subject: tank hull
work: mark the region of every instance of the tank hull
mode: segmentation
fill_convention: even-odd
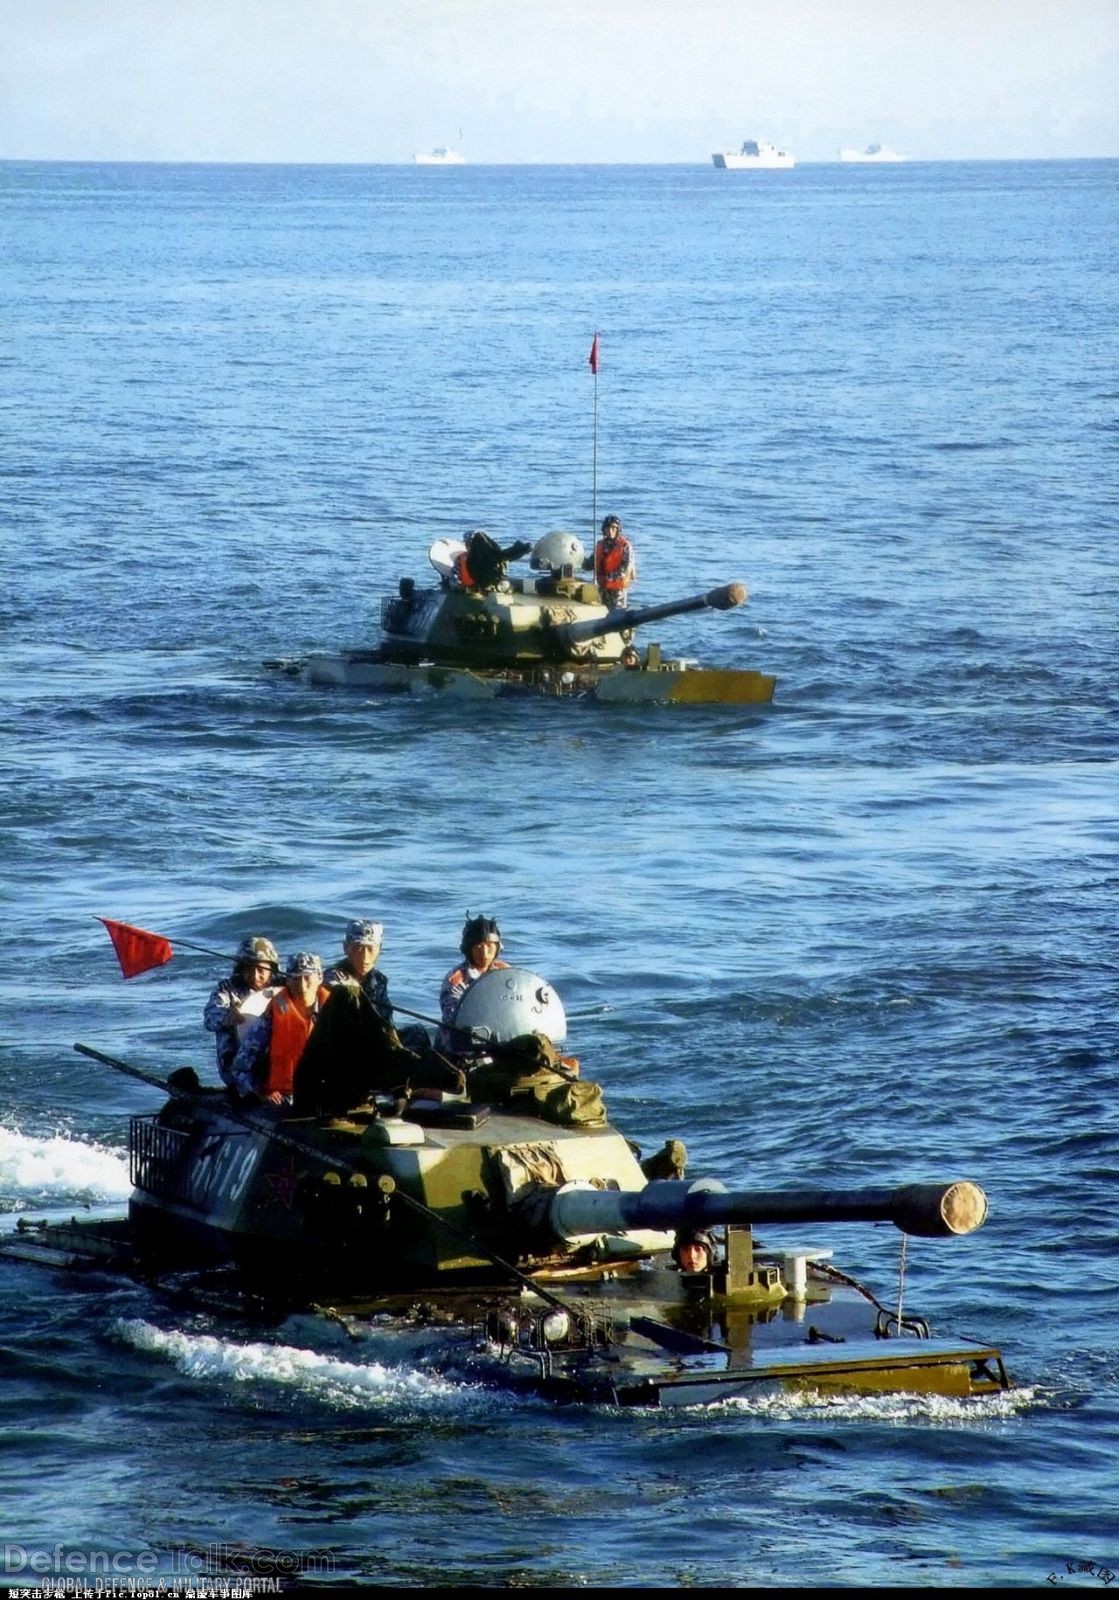
[[[579,1338],[550,1348],[541,1340],[521,1342],[520,1330],[540,1327],[552,1305],[533,1289],[516,1290],[498,1282],[449,1291],[394,1292],[330,1299],[327,1313],[319,1300],[274,1283],[270,1294],[253,1277],[200,1266],[194,1253],[158,1251],[126,1220],[39,1223],[25,1218],[20,1229],[0,1236],[0,1256],[100,1282],[105,1274],[139,1279],[183,1305],[255,1324],[254,1338],[270,1327],[278,1341],[328,1345],[344,1337],[348,1360],[365,1348],[371,1360],[384,1359],[380,1341],[391,1338],[396,1359],[404,1342],[418,1365],[462,1381],[535,1394],[558,1403],[667,1408],[787,1396],[903,1394],[968,1399],[995,1395],[1012,1387],[999,1348],[972,1338],[878,1336],[867,1303],[855,1290],[810,1270],[804,1301],[783,1294],[766,1304],[736,1305],[678,1277],[662,1250],[629,1267],[537,1273],[540,1292],[560,1294],[585,1319]]]
[[[599,1232],[610,1220],[684,1218],[701,1205],[766,1218],[782,1195],[764,1192],[737,1198],[709,1181],[647,1180],[633,1148],[613,1126],[560,1126],[536,1116],[459,1101],[414,1103],[403,1115],[354,1112],[334,1119],[304,1119],[234,1106],[220,1090],[197,1090],[171,1099],[156,1116],[132,1118],[129,1159],[135,1188],[126,1219],[22,1222],[0,1236],[0,1254],[47,1267],[129,1275],[194,1306],[287,1328],[310,1312],[321,1336],[368,1342],[373,1360],[387,1331],[414,1344],[416,1360],[463,1379],[533,1391],[554,1400],[620,1406],[675,1406],[786,1392],[928,1393],[962,1398],[992,1394],[1010,1386],[998,1348],[971,1338],[931,1337],[920,1319],[900,1320],[870,1293],[828,1266],[829,1252],[801,1226],[790,1243],[779,1225],[764,1245],[741,1223],[725,1228],[725,1259],[714,1271],[685,1276],[671,1261],[673,1234],[644,1225]],[[796,1203],[802,1216],[826,1201],[805,1190]]]
[[[313,654],[294,666],[310,684],[389,694],[441,695],[451,699],[485,700],[512,697],[580,699],[603,704],[764,705],[772,702],[776,679],[756,671],[701,667],[686,663],[668,662],[638,670],[575,663],[519,668],[470,669],[427,662],[412,664],[389,660],[376,651]]]

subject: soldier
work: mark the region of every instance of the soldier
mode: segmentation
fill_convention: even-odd
[[[243,939],[237,949],[231,974],[214,988],[205,1006],[203,1016],[204,1028],[215,1035],[217,1067],[222,1081],[230,1086],[233,1060],[251,1022],[261,1016],[278,990],[280,961],[277,949],[268,938],[260,936],[250,936]]]
[[[455,577],[463,589],[492,589],[504,578],[506,564],[530,553],[532,549],[531,542],[517,541],[502,549],[485,530],[475,530],[465,535],[465,548],[455,559]]]
[[[345,984],[359,989],[386,1023],[393,1025],[394,1016],[386,978],[376,965],[383,941],[384,924],[364,919],[355,919],[348,924],[344,938],[344,959],[326,972],[323,982],[329,990]]]
[[[711,1272],[716,1264],[717,1252],[712,1234],[701,1229],[686,1229],[677,1232],[672,1249],[672,1259],[681,1274],[688,1276]]]
[[[596,542],[594,553],[584,561],[584,569],[594,571],[596,583],[609,610],[626,608],[628,601],[628,588],[636,580],[637,572],[633,548],[623,534],[619,517],[609,514],[603,520],[601,526],[602,537]]]
[[[265,1013],[250,1026],[234,1058],[230,1074],[232,1087],[245,1099],[258,1099],[274,1105],[291,1105],[295,1071],[313,1027],[330,992],[323,985],[322,959],[310,952],[300,952],[289,958],[284,975],[284,987],[276,992]]]
[[[459,950],[466,959],[444,977],[440,993],[440,1013],[443,1025],[436,1036],[436,1049],[444,1054],[459,1055],[469,1052],[470,1044],[468,1036],[451,1028],[462,1000],[470,988],[489,971],[507,969],[509,964],[498,959],[502,946],[500,931],[496,921],[482,916],[472,917],[468,915],[462,933]]]

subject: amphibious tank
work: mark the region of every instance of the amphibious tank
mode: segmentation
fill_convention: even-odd
[[[658,642],[635,644],[636,635],[650,624],[690,612],[729,612],[747,600],[746,586],[732,582],[688,598],[647,607],[610,611],[596,585],[584,579],[585,549],[574,535],[553,531],[531,546],[531,575],[509,576],[510,561],[530,546],[502,551],[480,531],[468,537],[473,564],[480,534],[491,554],[478,577],[464,584],[458,559],[467,553],[467,544],[441,539],[428,552],[439,581],[423,588],[410,578],[401,579],[397,594],[381,602],[382,642],[374,649],[312,654],[303,659],[272,661],[269,665],[304,676],[313,683],[388,692],[432,692],[472,698],[530,694],[626,703],[759,704],[771,701],[776,679],[753,670],[701,666],[692,659],[666,655]]]
[[[886,1301],[832,1265],[826,1231],[838,1224],[892,1224],[908,1236],[939,1240],[970,1232],[986,1219],[987,1198],[970,1180],[861,1188],[751,1189],[686,1175],[684,1146],[673,1139],[647,1159],[608,1121],[598,1086],[584,1082],[574,1058],[563,1054],[566,1019],[555,991],[537,974],[511,967],[478,980],[457,1019],[467,1053],[456,1060],[464,1088],[432,1090],[433,1065],[374,1022],[357,1043],[364,1067],[393,1087],[333,1113],[310,1115],[297,1102],[293,1112],[237,1103],[183,1068],[164,1079],[80,1044],[76,1048],[164,1091],[162,1108],[130,1120],[130,1164],[134,1190],[126,1217],[108,1221],[25,1223],[0,1244],[0,1252],[53,1265],[120,1270],[204,1307],[275,1318],[319,1310],[357,1341],[407,1329],[417,1357],[453,1375],[533,1390],[554,1399],[621,1405],[678,1405],[788,1389],[928,1392],[963,1397],[995,1393],[1010,1383],[998,1348],[973,1337],[934,1335],[922,1315]]]

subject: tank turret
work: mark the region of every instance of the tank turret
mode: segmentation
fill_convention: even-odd
[[[296,1112],[278,1119],[272,1106],[242,1107],[177,1076],[170,1083],[172,1098],[157,1117],[133,1119],[134,1220],[142,1228],[185,1232],[192,1240],[272,1272],[318,1274],[341,1271],[362,1291],[389,1283],[435,1282],[488,1275],[494,1262],[577,1261],[596,1240],[615,1239],[623,1257],[664,1246],[666,1232],[719,1226],[890,1222],[913,1236],[963,1235],[982,1225],[988,1208],[982,1189],[970,1182],[848,1189],[739,1190],[715,1180],[648,1177],[630,1143],[607,1122],[598,1086],[581,1079],[577,1062],[555,1050],[566,1034],[566,1015],[555,991],[538,974],[512,967],[489,972],[464,996],[455,1022],[472,1041],[467,1091],[457,1094],[427,1094],[424,1060],[378,1029],[346,1037],[324,1012],[316,1039],[330,1037],[340,1052],[355,1046],[369,1065],[384,1056],[384,1080],[402,1087],[332,1116],[301,1114],[297,1072]],[[338,996],[330,1003],[349,1016],[351,1008]]]
[[[382,603],[383,657],[400,662],[431,660],[481,671],[549,664],[613,665],[622,657],[626,636],[649,623],[700,610],[728,610],[746,601],[746,586],[736,582],[683,600],[628,610],[608,610],[596,586],[578,575],[578,562],[546,567],[539,576],[507,577],[502,563],[497,580],[486,587],[463,587],[455,575],[454,558],[443,543],[430,554],[442,581],[437,589],[420,589],[410,580],[402,580],[399,595]],[[565,542],[572,537],[552,534],[537,545],[534,560],[549,539],[554,542],[552,554],[573,554]]]
[[[275,1117],[270,1108],[237,1110],[222,1097],[177,1095],[156,1118],[132,1119],[133,1223],[148,1237],[189,1239],[211,1256],[233,1258],[266,1278],[343,1280],[356,1295],[407,1285],[491,1281],[495,1259],[520,1272],[541,1264],[575,1264],[591,1253],[628,1259],[666,1248],[674,1231],[736,1225],[891,1223],[906,1233],[930,1239],[966,1234],[983,1224],[988,1208],[983,1190],[970,1181],[849,1189],[735,1190],[715,1180],[647,1179],[630,1144],[607,1121],[584,1127],[549,1120],[539,1070],[508,1079],[511,1093],[504,1106],[453,1098],[412,1100],[406,1108],[363,1109],[329,1118]]]
[[[381,601],[382,642],[375,649],[309,657],[304,663],[276,662],[287,670],[304,669],[312,682],[393,691],[438,691],[473,699],[528,692],[642,703],[766,703],[773,697],[774,678],[741,668],[704,669],[691,659],[663,657],[659,642],[650,643],[639,658],[633,636],[649,624],[694,612],[731,610],[747,600],[746,586],[736,581],[684,599],[643,607],[609,609],[598,587],[585,576],[588,561],[575,535],[557,531],[543,536],[531,549],[530,574],[511,575],[509,566],[530,548],[520,543],[503,549],[482,530],[474,531],[469,545],[443,538],[428,551],[439,582],[425,588],[409,577],[400,580],[397,594]]]

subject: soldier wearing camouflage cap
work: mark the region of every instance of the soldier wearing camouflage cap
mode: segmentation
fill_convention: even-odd
[[[238,1049],[251,1023],[261,1016],[278,990],[280,959],[276,947],[267,937],[257,935],[244,937],[237,949],[231,974],[214,988],[204,1008],[203,1021],[205,1029],[214,1034],[218,1071],[224,1083],[232,1085],[232,1065]]]
[[[394,1020],[393,1007],[389,998],[387,979],[376,965],[383,941],[384,929],[382,923],[360,918],[351,921],[344,932],[344,958],[326,972],[323,982],[330,990],[343,983],[356,988],[368,999],[380,1017],[391,1026]]]
[[[290,957],[284,970],[284,987],[276,992],[263,1015],[250,1026],[235,1056],[231,1071],[232,1088],[244,1099],[256,1099],[275,1105],[291,1105],[295,1074],[300,1056],[330,991],[324,986],[322,960],[312,952],[298,952]]]

